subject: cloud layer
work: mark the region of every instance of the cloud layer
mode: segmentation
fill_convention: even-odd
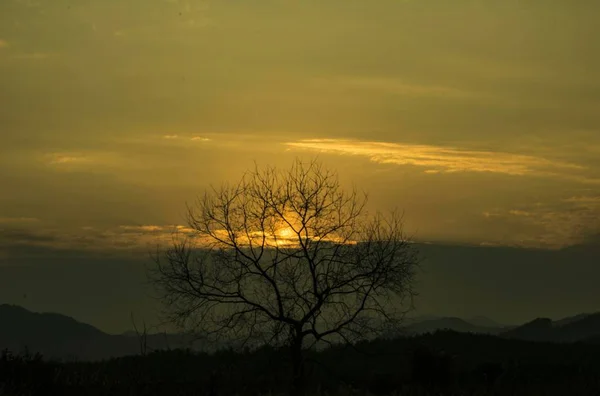
[[[578,164],[560,161],[554,161],[534,156],[494,151],[479,151],[440,146],[395,143],[364,141],[329,139],[309,139],[286,143],[289,147],[324,153],[361,156],[382,164],[410,165],[421,167],[425,173],[454,172],[482,172],[497,173],[518,176],[541,176],[575,178],[592,183],[600,183],[600,180],[585,178],[586,167]]]
[[[403,208],[422,239],[501,243],[576,241],[575,223],[592,234],[593,216],[574,214],[577,202],[563,201],[573,197],[594,197],[600,194],[600,115],[598,111],[600,80],[600,28],[595,18],[600,12],[600,2],[579,2],[430,0],[414,1],[380,0],[376,1],[310,0],[232,2],[201,1],[70,1],[0,0],[0,214],[2,228],[18,224],[14,218],[40,218],[20,226],[33,232],[89,226],[124,235],[119,225],[146,224],[180,224],[182,206],[209,185],[234,180],[255,163],[288,166],[295,155],[307,158],[320,154],[329,167],[337,169],[348,187],[354,184],[369,191],[373,209]],[[563,236],[543,231],[551,224],[569,231]],[[503,214],[486,218],[482,212]]]

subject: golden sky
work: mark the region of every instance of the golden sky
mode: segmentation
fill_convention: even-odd
[[[318,158],[339,172],[343,181],[370,192],[370,210],[405,209],[407,228],[418,240],[546,247],[559,247],[589,240],[600,231],[600,45],[599,2],[544,0],[403,0],[257,0],[253,1],[183,0],[1,0],[0,5],[0,231],[6,243],[125,249],[148,242],[183,222],[184,205],[210,184],[235,179],[254,164],[289,166],[295,157]]]
[[[589,0],[0,0],[0,302],[16,303],[34,310],[63,312],[112,332],[130,329],[130,312],[152,321],[156,301],[145,297],[146,249],[160,237],[168,241],[171,229],[182,226],[186,206],[211,183],[235,180],[255,164],[289,167],[295,158],[318,158],[339,172],[342,182],[370,192],[369,210],[404,209],[407,233],[426,243],[427,269],[419,286],[418,312],[464,316],[485,314],[512,324],[543,315],[555,318],[597,309],[599,268],[593,244],[600,242],[600,1]],[[593,248],[576,247],[554,252],[489,246],[563,247],[589,241]],[[443,247],[439,242],[485,245]]]

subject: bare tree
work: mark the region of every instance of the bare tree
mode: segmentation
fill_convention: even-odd
[[[304,368],[304,352],[311,342],[352,342],[374,336],[399,325],[404,313],[412,307],[413,286],[419,254],[403,232],[402,216],[394,213],[386,217],[381,214],[369,215],[365,208],[367,195],[344,191],[335,173],[326,169],[317,160],[306,164],[297,159],[289,170],[283,171],[270,167],[247,172],[237,184],[212,188],[192,206],[188,206],[188,234],[176,236],[166,252],[155,256],[156,265],[151,275],[176,323],[215,341],[222,338],[240,341],[240,346],[257,345],[289,346],[293,369],[294,387],[297,391],[303,386]]]

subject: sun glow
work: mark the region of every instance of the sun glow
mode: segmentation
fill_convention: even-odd
[[[277,238],[286,239],[284,240],[289,240],[297,236],[296,232],[290,227],[288,227],[290,226],[279,229],[276,234]]]

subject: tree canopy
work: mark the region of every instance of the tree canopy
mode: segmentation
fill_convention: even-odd
[[[282,171],[272,167],[247,172],[237,183],[213,187],[187,208],[188,234],[177,236],[163,255],[157,255],[153,278],[175,322],[213,340],[223,339],[240,341],[240,345],[290,345],[297,376],[301,376],[303,350],[316,342],[355,341],[371,337],[398,326],[414,295],[413,285],[419,254],[403,232],[402,216],[393,211],[388,217],[380,213],[369,215],[366,209],[367,196],[354,190],[347,191],[342,188],[337,175],[315,160],[306,164],[297,159],[290,169]]]

